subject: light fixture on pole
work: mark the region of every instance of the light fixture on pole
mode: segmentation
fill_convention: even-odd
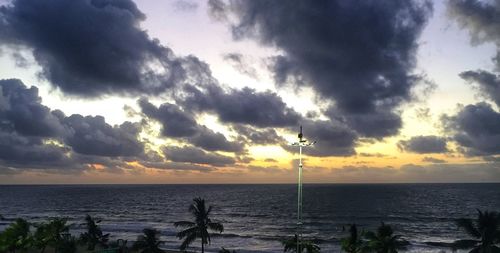
[[[306,141],[308,140],[303,139],[302,126],[300,126],[300,131],[298,135],[299,141],[291,144],[293,145],[291,146],[298,146],[299,148],[299,156],[298,179],[298,187],[297,192],[298,194],[297,205],[297,253],[300,253],[301,227],[302,223],[302,172],[303,168],[302,159],[302,148],[304,147],[311,146],[316,143],[316,141],[310,142]]]

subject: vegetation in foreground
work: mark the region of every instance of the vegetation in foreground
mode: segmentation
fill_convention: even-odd
[[[212,221],[209,217],[212,207],[210,206],[207,208],[205,204],[205,200],[200,198],[195,198],[193,202],[189,208],[189,212],[192,214],[194,221],[179,221],[174,223],[175,228],[176,227],[186,228],[177,234],[177,237],[184,240],[180,247],[180,249],[184,251],[192,242],[199,238],[201,241],[201,249],[202,253],[204,253],[204,247],[206,244],[210,244],[211,239],[208,230],[216,231],[217,232],[222,233],[224,229],[223,225],[219,223]]]
[[[70,233],[70,226],[65,218],[52,218],[45,222],[33,224],[21,218],[14,220],[0,235],[0,253],[73,253],[79,251],[102,253],[125,253],[129,252],[152,253],[159,253],[164,252],[160,247],[161,243],[159,231],[151,228],[143,229],[143,235],[139,235],[131,247],[127,247],[127,241],[122,239],[110,241],[110,234],[104,234],[99,226],[100,221],[87,215],[83,225],[86,229],[78,238]],[[454,251],[458,249],[467,249],[471,253],[500,253],[500,214],[496,212],[479,211],[476,219],[463,218],[456,221],[457,226],[470,237],[466,239],[460,240],[445,245]],[[348,235],[341,239],[341,248],[343,252],[352,253],[395,253],[406,248],[409,243],[402,239],[400,235],[395,234],[391,226],[382,222],[376,231],[360,231],[357,225],[353,224],[349,225]],[[205,245],[210,244],[210,231],[222,233],[224,229],[222,224],[212,221],[209,216],[212,209],[211,205],[207,207],[204,200],[196,197],[188,209],[194,221],[183,221],[175,222],[173,226],[185,229],[176,234],[178,238],[183,240],[180,246],[181,251],[185,252],[189,245],[198,239],[201,241],[201,252],[205,251]],[[284,252],[309,253],[320,253],[320,247],[311,240],[304,239],[297,245],[297,235],[283,241]],[[222,247],[219,253],[236,253],[236,250],[229,250]]]

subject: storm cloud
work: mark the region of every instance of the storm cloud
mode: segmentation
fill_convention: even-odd
[[[129,0],[77,0],[73,1],[57,0],[42,1],[14,0],[8,5],[0,6],[0,45],[32,50],[35,59],[42,69],[39,74],[66,93],[81,96],[93,96],[114,93],[122,94],[135,93],[156,94],[167,90],[192,77],[188,72],[201,62],[194,57],[177,58],[169,48],[160,44],[158,40],[150,38],[146,31],[140,28],[140,24],[146,17],[137,7],[135,3]]]
[[[429,2],[407,0],[403,1],[311,1],[301,0],[281,2],[265,0],[254,1],[230,1],[227,5],[220,1],[209,1],[216,16],[221,16],[221,8],[235,21],[230,24],[234,39],[252,38],[264,45],[278,48],[284,54],[273,59],[273,73],[278,84],[297,83],[311,86],[321,98],[333,101],[336,109],[344,115],[349,117],[348,123],[353,125],[360,134],[370,137],[382,137],[396,134],[401,125],[398,114],[394,111],[402,102],[412,100],[411,90],[421,78],[413,74],[416,58],[417,40],[431,12],[432,8]],[[378,121],[378,116],[372,117],[371,114],[381,115],[384,121],[379,130],[375,124],[372,128],[363,127],[364,122]]]
[[[468,105],[461,109],[456,115],[450,116],[444,116],[442,120],[447,130],[453,135],[453,139],[459,144],[463,153],[469,156],[482,156],[500,154],[500,113],[493,110],[490,104],[484,103],[479,103],[474,105]]]
[[[446,138],[437,136],[415,136],[407,140],[402,140],[398,142],[398,147],[402,150],[409,152],[420,153],[418,154],[437,153],[443,153],[448,152]]]

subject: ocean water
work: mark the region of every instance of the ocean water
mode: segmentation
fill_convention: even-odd
[[[5,219],[0,222],[0,231],[16,217],[22,217],[34,222],[57,216],[68,218],[76,235],[80,232],[85,214],[100,218],[103,231],[111,233],[113,239],[121,238],[133,241],[143,228],[150,227],[160,230],[164,248],[177,248],[181,242],[175,236],[177,231],[172,224],[176,221],[190,219],[188,208],[194,197],[204,197],[208,204],[213,206],[212,219],[223,223],[225,230],[222,235],[213,237],[209,249],[214,253],[222,246],[242,252],[282,252],[281,240],[294,234],[296,226],[296,185],[46,185],[42,186],[0,186],[0,213]],[[449,248],[428,246],[428,242],[450,242],[468,237],[453,223],[456,218],[475,217],[476,209],[500,211],[500,184],[335,184],[321,185],[309,184],[304,186],[304,218],[303,233],[305,237],[317,239],[323,252],[339,252],[339,239],[347,234],[342,228],[348,224],[355,223],[365,230],[375,229],[382,221],[394,227],[394,231],[412,244],[406,252],[452,252]],[[198,241],[193,244],[193,250],[200,246]]]

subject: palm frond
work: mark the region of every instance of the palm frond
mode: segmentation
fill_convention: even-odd
[[[207,225],[209,229],[213,230],[214,231],[218,231],[216,232],[222,233],[224,229],[223,225],[221,223],[213,222],[209,222]]]
[[[455,221],[458,227],[462,228],[470,235],[475,238],[479,238],[481,237],[481,233],[480,232],[475,226],[472,220],[470,219],[464,218],[462,218]]]
[[[192,227],[190,228],[189,228],[185,230],[178,232],[177,235],[178,238],[181,239],[192,234],[197,234],[199,229],[198,227]]]
[[[179,222],[174,222],[174,226],[177,227],[192,227],[196,225],[194,222],[186,221],[177,221]]]
[[[197,238],[197,234],[195,233],[193,234],[191,234],[185,238],[183,242],[180,246],[180,250],[184,250]]]
[[[452,244],[452,248],[457,249],[469,249],[474,247],[480,243],[480,241],[476,240],[457,240]]]

